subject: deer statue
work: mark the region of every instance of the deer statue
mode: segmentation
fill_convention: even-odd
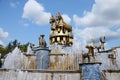
[[[39,46],[45,48],[47,45],[45,40],[44,39],[44,35],[40,35],[39,40]]]
[[[105,50],[104,46],[105,42],[105,35],[104,37],[100,37],[100,39],[99,39],[101,43],[97,48],[98,52],[100,52],[100,48],[102,52],[103,51]]]

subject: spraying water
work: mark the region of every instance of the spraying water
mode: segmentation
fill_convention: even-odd
[[[12,52],[8,53],[6,58],[5,59],[3,66],[3,68],[12,69],[26,69],[28,64],[29,64],[29,62],[26,56],[22,53],[18,47],[16,47]]]
[[[33,52],[29,44],[27,48],[27,53],[25,54],[33,54]]]

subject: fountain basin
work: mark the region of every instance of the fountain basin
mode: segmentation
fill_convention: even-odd
[[[66,70],[67,71],[63,70],[43,70],[39,69],[39,70],[34,69],[24,70],[19,70],[13,69],[15,70],[9,69],[0,69],[0,80],[80,80],[80,76],[81,72],[80,70],[68,70],[70,71]]]

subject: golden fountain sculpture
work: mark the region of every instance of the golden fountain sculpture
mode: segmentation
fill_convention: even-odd
[[[51,15],[50,21],[49,21],[51,25],[50,38],[50,44],[58,43],[60,45],[69,46],[73,45],[73,37],[72,30],[72,26],[66,23],[60,13],[59,12],[56,16],[56,20],[53,15],[52,17]]]

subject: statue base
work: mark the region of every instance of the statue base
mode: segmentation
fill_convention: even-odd
[[[50,52],[49,48],[48,48],[36,47],[38,48],[34,48],[33,51],[35,52],[36,58],[36,69],[48,69],[49,67],[50,56]]]
[[[101,72],[100,67],[101,63],[100,62],[97,62],[93,63],[82,63],[78,65],[81,67],[79,67],[82,72],[81,77],[82,75],[81,79],[82,78],[81,80],[102,80]]]

